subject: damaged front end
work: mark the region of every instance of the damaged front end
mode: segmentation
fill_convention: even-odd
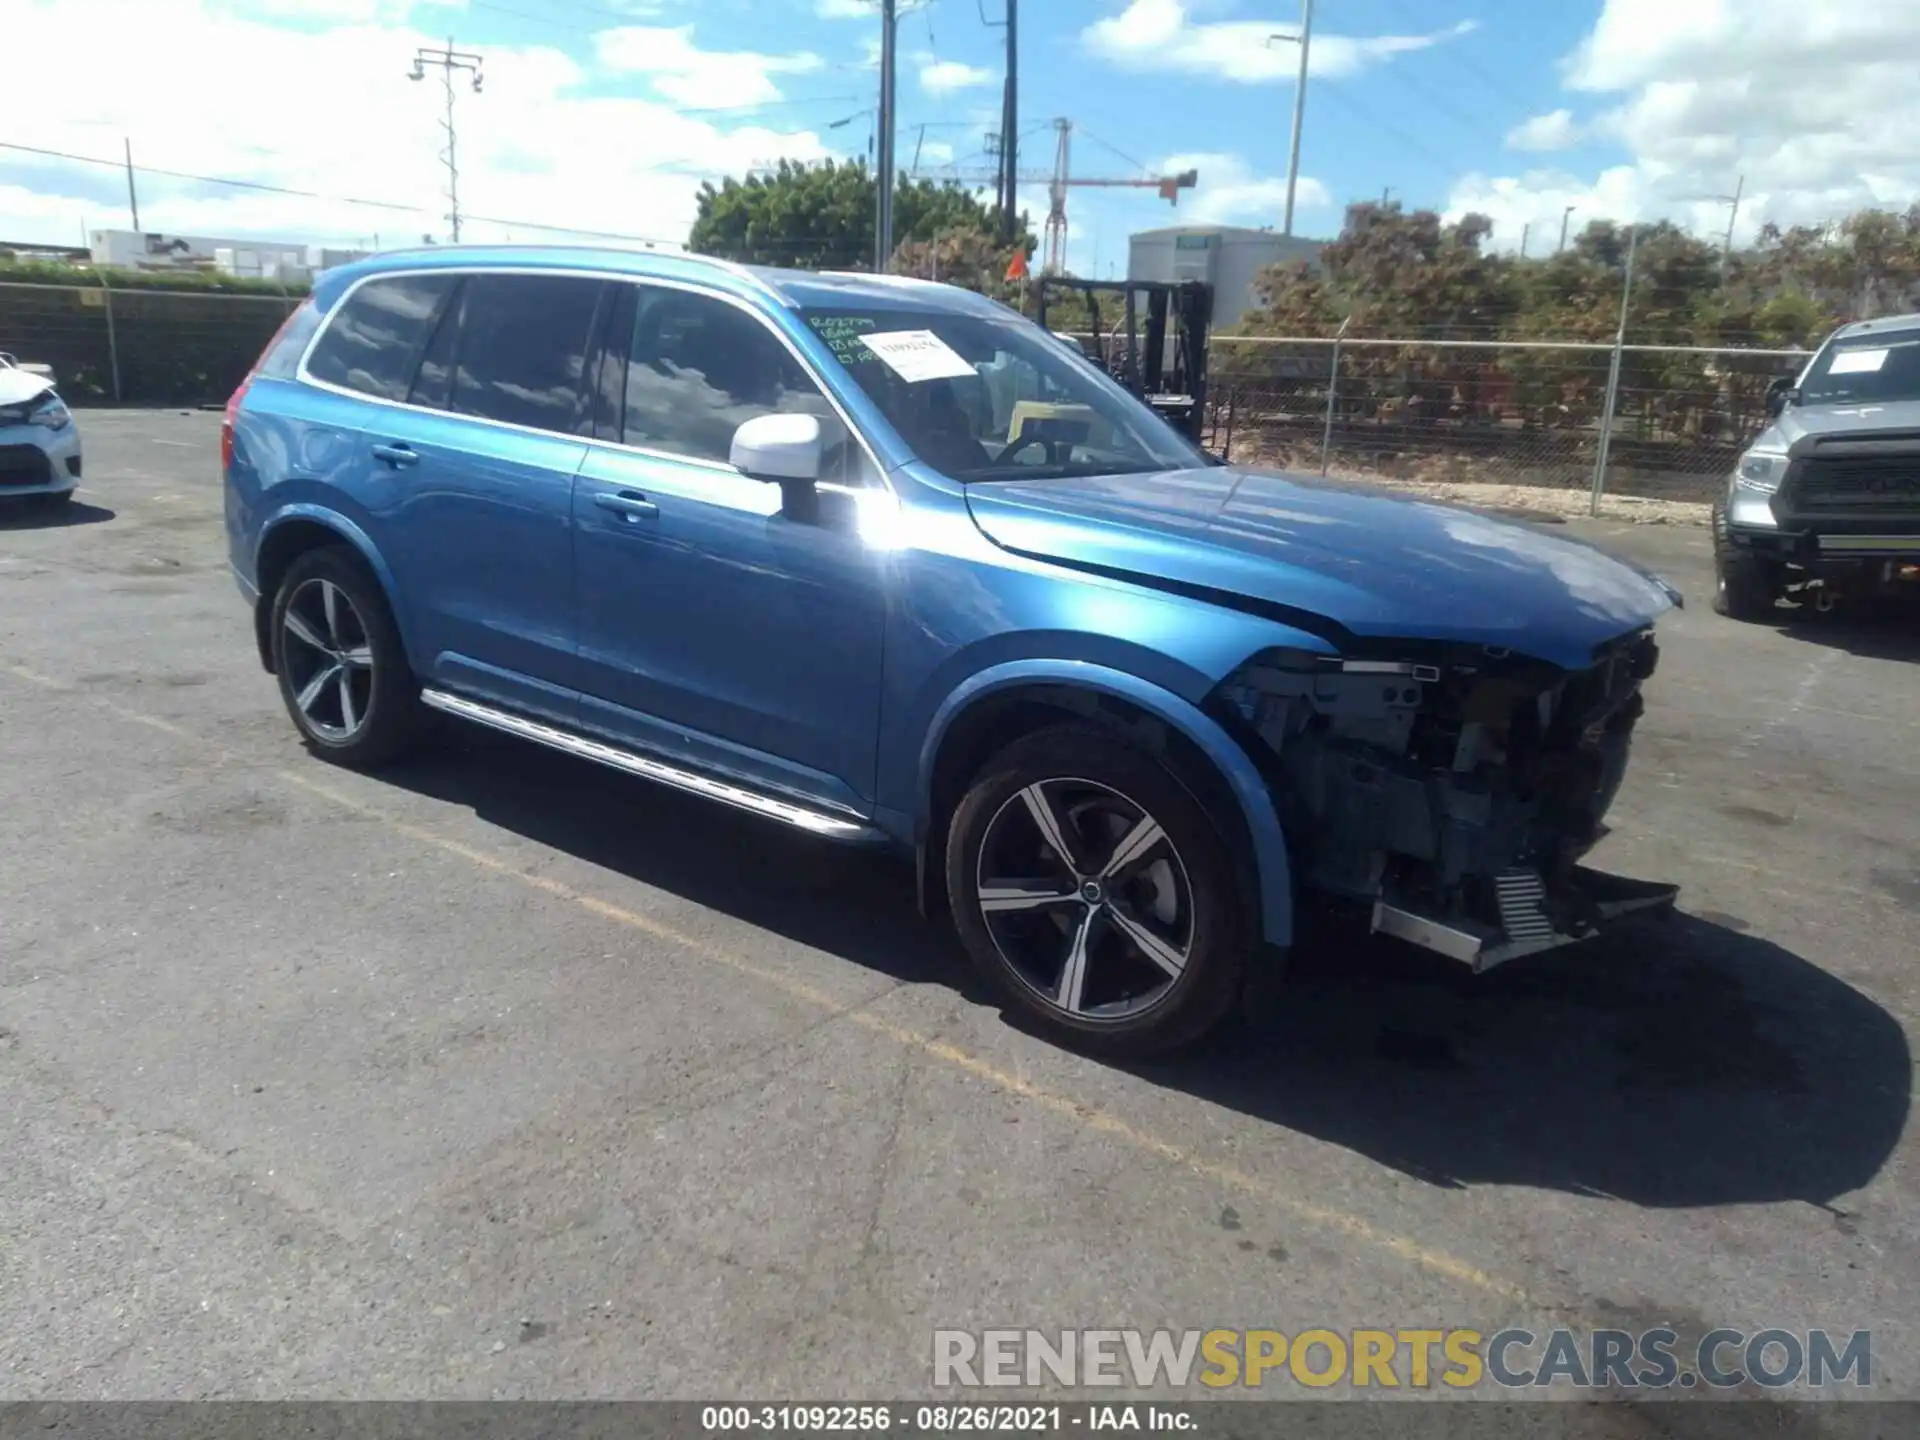
[[[1290,651],[1268,651],[1234,673],[1215,691],[1215,708],[1234,725],[1267,773],[1300,882],[1314,891],[1371,905],[1372,928],[1460,960],[1477,970],[1588,937],[1619,914],[1671,907],[1678,888],[1600,874],[1577,863],[1605,832],[1603,818],[1623,778],[1634,726],[1642,711],[1641,684],[1654,670],[1659,653],[1649,627],[1598,647],[1590,666],[1577,672],[1489,647],[1407,643],[1364,655],[1335,657]]]

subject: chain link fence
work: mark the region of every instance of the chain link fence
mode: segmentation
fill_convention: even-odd
[[[1557,487],[1662,499],[1709,500],[1762,422],[1766,390],[1774,378],[1797,371],[1805,351],[1555,341],[1216,336],[1209,342],[1207,428],[1212,444],[1236,461],[1354,478]],[[0,281],[0,350],[50,366],[69,401],[157,405],[221,403],[237,386],[301,296]]]
[[[1766,391],[1776,377],[1797,372],[1806,351],[1537,341],[1217,336],[1210,342],[1207,426],[1214,446],[1235,461],[1357,478],[1571,488],[1668,500],[1709,500],[1719,490],[1740,451],[1763,425]]]
[[[118,288],[105,284],[70,286],[0,281],[0,350],[51,368],[64,397],[72,403],[186,405],[223,402],[237,388],[270,339],[302,298],[298,295]]]

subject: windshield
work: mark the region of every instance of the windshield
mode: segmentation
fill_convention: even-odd
[[[1002,318],[929,309],[807,309],[800,312],[919,459],[956,480],[974,482],[1163,471],[1204,465],[1207,457],[1060,339],[1012,315]]]
[[[1873,335],[1853,336],[1829,346],[1814,361],[1800,385],[1798,399],[1801,405],[1852,404],[1920,400],[1920,330],[1909,329]]]

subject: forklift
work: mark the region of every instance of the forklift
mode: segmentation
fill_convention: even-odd
[[[1040,327],[1052,330],[1050,306],[1056,322],[1071,326],[1074,295],[1085,303],[1085,338],[1079,342],[1082,352],[1184,435],[1201,445],[1206,424],[1206,350],[1213,299],[1212,286],[1200,281],[1095,280],[1049,275],[1038,278],[1037,318]],[[1112,329],[1102,332],[1102,296],[1118,297],[1122,316]],[[1145,333],[1140,335],[1140,320],[1144,309]]]

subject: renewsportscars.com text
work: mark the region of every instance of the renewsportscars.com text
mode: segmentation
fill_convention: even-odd
[[[1355,1388],[1469,1388],[1536,1389],[1785,1388],[1869,1387],[1872,1383],[1871,1331],[1717,1329],[1687,1343],[1671,1328],[1530,1331],[1516,1327],[1488,1333],[1467,1329],[1307,1329],[1290,1334],[1272,1329],[1216,1329],[1207,1330],[936,1330],[933,1337],[933,1377],[936,1387],[1126,1386],[1218,1389],[1294,1385],[1320,1389],[1348,1382]]]

